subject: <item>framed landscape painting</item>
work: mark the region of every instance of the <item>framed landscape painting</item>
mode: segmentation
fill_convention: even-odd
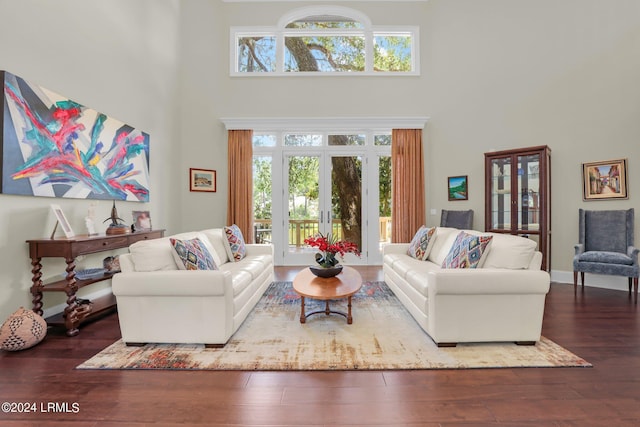
[[[216,172],[217,171],[213,170],[190,168],[190,191],[199,192],[216,192]]]
[[[448,201],[468,200],[468,176],[456,176],[452,177],[448,177]]]
[[[582,164],[583,187],[583,197],[584,201],[595,200],[628,199],[627,174],[627,159],[619,159],[613,160],[585,163]]]

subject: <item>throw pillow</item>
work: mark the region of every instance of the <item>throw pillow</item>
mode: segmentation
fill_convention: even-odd
[[[172,238],[170,238],[170,242],[174,250],[173,252],[176,263],[181,270],[218,270],[212,256],[203,243],[198,237],[190,240],[183,240]]]
[[[237,262],[243,259],[246,255],[246,249],[244,239],[241,231],[237,225],[233,224],[233,225],[224,227],[225,234],[227,238],[227,251],[229,258],[232,262]]]
[[[483,257],[487,252],[487,248],[491,242],[493,236],[475,236],[462,231],[457,236],[449,252],[442,265],[442,268],[476,268],[482,266]]]
[[[435,227],[429,228],[423,225],[415,234],[408,248],[408,255],[419,260],[426,260],[432,248],[435,241],[435,233],[436,229]]]
[[[44,339],[47,331],[47,326],[46,322],[42,317],[30,310],[20,307],[17,311],[10,315],[0,328],[0,349],[10,351],[15,351],[29,348],[37,344]]]

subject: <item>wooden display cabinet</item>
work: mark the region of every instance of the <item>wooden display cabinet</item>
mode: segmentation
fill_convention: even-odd
[[[81,235],[70,238],[55,238],[28,240],[32,269],[32,285],[30,289],[33,299],[33,311],[39,315],[43,315],[43,292],[63,292],[67,295],[66,306],[63,313],[47,318],[47,324],[52,325],[62,324],[66,327],[68,336],[76,336],[79,332],[78,327],[82,322],[98,316],[115,307],[115,298],[112,294],[95,299],[89,304],[77,304],[76,294],[79,289],[94,283],[110,279],[114,273],[107,273],[99,277],[83,280],[75,280],[75,261],[78,256],[125,248],[138,241],[159,238],[164,236],[164,230],[152,230],[120,235],[103,235],[93,236]],[[42,267],[41,260],[46,257],[63,257],[67,265],[65,278],[45,285],[42,280]]]
[[[543,256],[541,269],[550,272],[551,238],[551,219],[550,186],[551,180],[550,159],[551,151],[548,145],[485,153],[485,231],[518,235],[536,240],[539,250]]]

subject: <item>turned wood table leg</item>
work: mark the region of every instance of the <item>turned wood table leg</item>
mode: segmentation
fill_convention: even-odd
[[[301,296],[301,308],[300,323],[304,324],[305,322],[306,324],[305,305],[305,297],[303,296]]]
[[[325,313],[327,316],[330,315],[331,312],[329,306],[329,300],[326,300],[325,303]]]
[[[350,295],[348,298],[348,307],[347,322],[348,324],[352,324],[352,298]]]
[[[75,259],[66,259],[67,266],[66,270],[67,274],[66,279],[67,283],[65,288],[65,292],[67,296],[67,301],[66,299],[67,306],[65,307],[63,316],[65,320],[65,326],[68,330],[66,332],[67,336],[76,336],[79,332],[78,327],[80,323],[81,319],[76,300],[76,294],[78,290],[75,278]]]
[[[41,271],[42,269],[41,258],[32,258],[32,285],[30,290],[32,295],[32,302],[33,306],[32,311],[37,314],[41,316],[43,315],[43,309],[42,311],[43,303],[42,301],[43,297],[43,283],[41,279],[42,275]]]

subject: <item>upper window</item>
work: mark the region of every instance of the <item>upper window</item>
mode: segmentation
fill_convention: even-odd
[[[315,73],[334,75],[338,74],[359,75],[365,74],[376,75],[418,75],[418,27],[373,27],[367,17],[354,10],[346,8],[325,6],[305,8],[294,11],[281,18],[280,22],[275,28],[245,28],[235,27],[231,29],[232,50],[231,75],[286,75]]]

